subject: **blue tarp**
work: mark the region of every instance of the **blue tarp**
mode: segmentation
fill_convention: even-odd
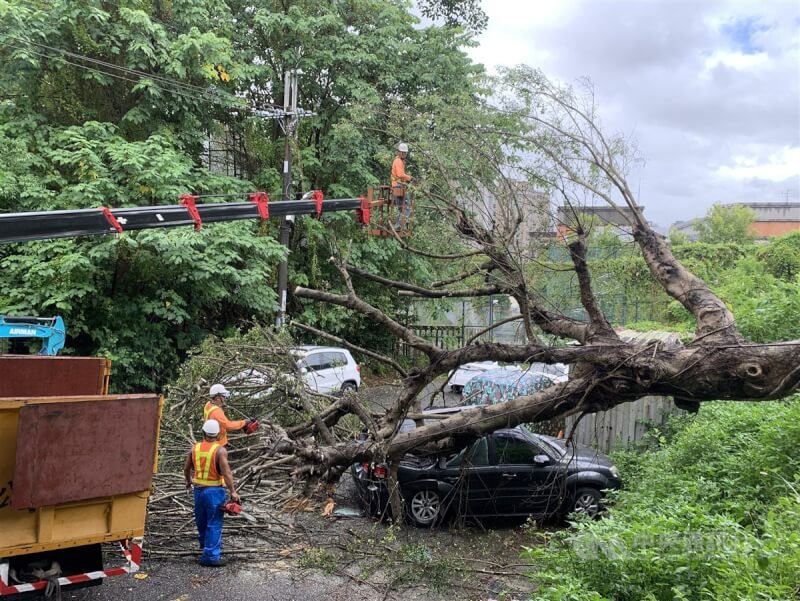
[[[470,405],[495,404],[533,393],[551,385],[553,381],[544,374],[537,372],[525,371],[512,367],[488,370],[472,378],[463,388],[464,403]]]

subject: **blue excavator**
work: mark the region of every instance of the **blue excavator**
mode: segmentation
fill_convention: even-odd
[[[40,355],[55,356],[65,345],[66,328],[63,319],[59,316],[46,318],[36,317],[16,317],[0,315],[0,339],[37,338],[42,339],[42,346],[39,352]]]

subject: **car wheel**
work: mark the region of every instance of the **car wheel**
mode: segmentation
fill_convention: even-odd
[[[601,509],[601,493],[597,488],[585,487],[577,489],[572,497],[571,502],[568,508],[569,513],[583,514],[593,518],[599,514]]]
[[[442,512],[442,500],[439,494],[436,490],[428,489],[423,489],[416,492],[407,499],[407,510],[409,517],[415,525],[422,527],[429,527],[435,524],[441,516]]]
[[[357,385],[353,382],[347,382],[343,383],[340,390],[341,394],[346,394],[350,392],[356,392],[357,390]]]

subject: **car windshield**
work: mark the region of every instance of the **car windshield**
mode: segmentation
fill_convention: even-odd
[[[540,446],[545,446],[547,450],[557,457],[563,457],[566,452],[565,448],[553,442],[546,437],[535,434],[525,425],[517,426],[523,434],[533,442]]]
[[[488,441],[487,437],[483,437],[469,446],[462,450],[455,456],[448,460],[447,467],[459,467],[466,458],[466,464],[472,466],[482,466],[489,465],[488,445]]]

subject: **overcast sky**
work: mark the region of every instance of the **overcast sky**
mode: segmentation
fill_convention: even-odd
[[[629,178],[648,219],[662,225],[703,215],[712,202],[784,202],[800,202],[800,0],[482,0],[490,22],[470,55],[488,68],[522,63],[541,68],[547,75],[569,82],[586,75],[594,82],[605,129],[634,135],[646,164]]]

